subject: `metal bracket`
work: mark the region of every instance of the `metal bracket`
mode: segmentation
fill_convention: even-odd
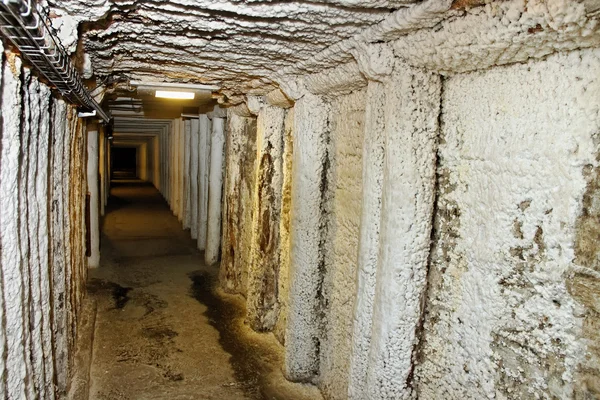
[[[83,84],[78,72],[74,68],[65,50],[53,33],[46,22],[47,18],[41,14],[33,0],[0,0],[0,31],[5,38],[10,41],[33,66],[43,76],[56,88],[67,101],[94,110],[106,122],[110,122],[110,117],[92,97],[89,91]]]

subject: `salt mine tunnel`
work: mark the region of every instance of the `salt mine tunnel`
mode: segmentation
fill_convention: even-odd
[[[0,399],[139,400],[144,399],[293,400],[600,399],[600,0],[1,0],[2,66],[0,77]]]

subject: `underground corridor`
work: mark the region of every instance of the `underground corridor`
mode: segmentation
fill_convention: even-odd
[[[0,400],[443,400],[600,399],[600,0],[1,0],[0,11]]]
[[[215,269],[208,267],[189,232],[181,231],[181,225],[157,190],[150,183],[125,177],[113,180],[101,236],[102,247],[100,268],[90,271],[87,287],[88,297],[97,303],[89,387],[90,399],[308,399],[319,398],[314,388],[288,383],[274,366],[281,362],[282,355],[274,338],[251,334],[244,324],[244,304],[238,298],[214,294],[214,284],[218,277]],[[123,156],[135,157],[135,152],[125,152]],[[130,166],[125,159],[120,165]],[[113,157],[116,173],[117,157]]]

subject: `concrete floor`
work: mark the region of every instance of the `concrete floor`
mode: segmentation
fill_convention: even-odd
[[[89,296],[97,301],[98,309],[95,328],[90,383],[90,399],[104,400],[121,399],[220,399],[321,399],[319,392],[312,386],[288,383],[281,374],[282,348],[271,334],[256,334],[244,325],[244,312],[242,299],[215,292],[214,287],[218,267],[207,267],[188,232],[184,231],[158,192],[148,184],[127,182],[114,184],[103,225],[101,267],[91,271],[88,287]]]

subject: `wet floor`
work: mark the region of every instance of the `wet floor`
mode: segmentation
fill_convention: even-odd
[[[101,267],[90,272],[88,292],[98,303],[90,384],[90,399],[104,400],[121,399],[220,399],[294,399],[303,400],[322,398],[313,387],[286,382],[281,375],[282,350],[272,335],[252,333],[245,325],[243,303],[240,299],[215,292],[217,267],[207,267],[188,232],[182,230],[181,226],[157,191],[148,184],[130,182],[113,187],[110,202],[103,225]]]

